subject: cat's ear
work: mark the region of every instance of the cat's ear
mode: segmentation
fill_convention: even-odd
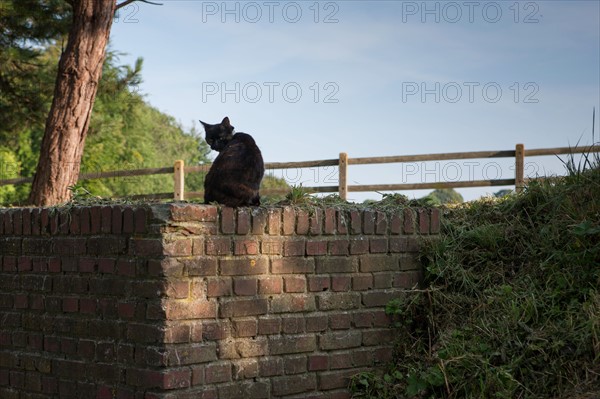
[[[221,124],[226,127],[228,128],[232,126],[231,125],[228,117],[226,117],[222,120]]]
[[[200,120],[200,122],[203,126],[205,130],[206,132],[206,130],[210,125]]]

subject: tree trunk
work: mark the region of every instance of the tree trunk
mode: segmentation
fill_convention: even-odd
[[[80,170],[80,165],[92,110],[101,74],[116,5],[116,0],[72,0],[73,14],[73,24],[70,31],[66,48],[60,60],[52,105],[46,122],[45,131],[41,146],[40,156],[28,202],[37,206],[45,206],[54,205],[68,201],[71,195],[68,187],[77,183]]]

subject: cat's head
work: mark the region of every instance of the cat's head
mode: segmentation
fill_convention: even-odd
[[[234,127],[231,125],[228,117],[225,117],[220,124],[215,124],[213,125],[200,121],[205,129],[206,136],[206,141],[211,149],[219,152],[223,150],[227,144],[232,138],[234,133]]]

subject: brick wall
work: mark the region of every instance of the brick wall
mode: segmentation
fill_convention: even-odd
[[[394,334],[384,310],[385,304],[419,281],[421,273],[417,254],[422,240],[439,232],[439,211],[426,209],[405,209],[397,211],[275,208],[220,208],[202,205],[172,204],[147,206],[99,206],[50,209],[5,209],[0,211],[0,398],[134,398],[138,399],[233,398],[348,398],[348,378],[357,372],[389,362]]]

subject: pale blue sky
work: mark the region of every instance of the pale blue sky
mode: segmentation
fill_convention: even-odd
[[[273,1],[241,2],[229,1],[163,0],[163,7],[135,3],[123,9],[111,32],[112,49],[129,54],[120,60],[131,64],[136,57],[144,57],[143,83],[139,89],[151,104],[171,115],[187,128],[199,119],[215,124],[228,115],[236,129],[254,135],[266,161],[294,161],[335,158],[343,151],[354,157],[513,149],[517,142],[528,148],[561,147],[580,142],[591,144],[592,108],[600,106],[600,1],[411,2],[407,1]],[[390,164],[374,166],[350,166],[349,184],[382,184],[453,179],[510,178],[514,174],[509,160],[475,160],[446,163]],[[338,183],[331,169],[274,172],[293,184],[330,185]],[[529,173],[563,173],[562,164],[552,157],[527,159]],[[494,188],[458,189],[467,200],[500,189]],[[349,193],[349,199],[381,198],[380,194]],[[404,193],[417,198],[428,191]],[[599,135],[596,117],[596,140]]]

